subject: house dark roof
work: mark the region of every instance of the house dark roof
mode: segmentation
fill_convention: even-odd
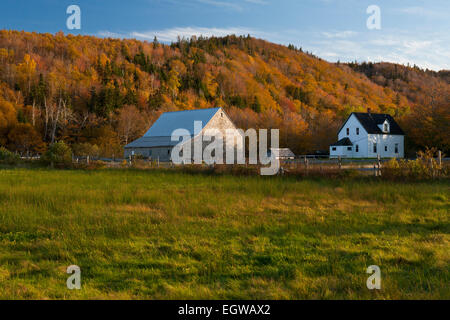
[[[364,113],[353,113],[358,120],[364,128],[369,134],[386,134],[377,126],[383,124],[386,119],[389,123],[390,129],[389,134],[394,135],[404,135],[403,131],[394,119],[393,117],[388,114]]]
[[[344,138],[333,144],[330,146],[353,146],[353,144],[350,139],[346,137],[347,138]]]

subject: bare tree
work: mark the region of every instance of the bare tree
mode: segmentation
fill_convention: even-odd
[[[133,139],[137,138],[144,132],[145,128],[145,123],[143,118],[139,111],[135,106],[131,105],[125,105],[121,110],[117,117],[119,137],[120,137],[122,143],[126,145]]]

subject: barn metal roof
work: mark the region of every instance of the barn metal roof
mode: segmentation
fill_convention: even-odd
[[[172,147],[179,143],[176,141],[171,141],[171,137],[148,137],[144,136],[136,140],[125,146],[125,148],[142,148],[163,147]]]
[[[175,129],[185,129],[189,131],[192,137],[200,132],[194,132],[194,121],[202,121],[202,129],[212,118],[221,108],[213,108],[209,109],[190,110],[171,112],[167,112],[161,115],[158,119],[147,132],[143,137],[170,137]]]
[[[163,113],[147,132],[144,136],[126,145],[125,148],[141,148],[164,147],[173,147],[179,143],[176,141],[171,141],[171,136],[174,131],[178,129],[187,129],[192,137],[198,134],[200,132],[194,132],[194,121],[202,121],[202,129],[207,125],[212,118],[221,108],[212,108],[208,109],[189,110]]]

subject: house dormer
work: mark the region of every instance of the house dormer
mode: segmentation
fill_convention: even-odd
[[[378,125],[378,126],[383,133],[390,133],[390,125],[388,120],[386,119],[382,124]]]

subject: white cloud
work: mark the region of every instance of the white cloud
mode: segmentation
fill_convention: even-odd
[[[352,31],[348,31],[342,31],[326,32],[322,32],[322,36],[323,35],[328,38],[349,38],[358,35],[358,32]]]
[[[100,37],[109,38],[126,38],[126,36],[122,34],[108,31],[101,31],[96,34]]]
[[[230,28],[210,28],[188,27],[183,28],[174,28],[157,31],[149,31],[141,33],[139,32],[131,32],[132,37],[143,39],[152,39],[156,36],[160,40],[166,42],[171,42],[176,41],[178,37],[185,38],[189,38],[193,36],[202,36],[209,37],[214,36],[221,37],[232,34],[239,35],[243,35],[252,34],[253,30],[238,27]]]
[[[383,61],[404,64],[415,64],[423,68],[435,70],[450,69],[450,36],[445,33],[429,33],[419,36],[415,34],[407,32],[392,32],[388,34],[384,33],[366,33],[352,39],[334,38],[330,42],[330,36],[323,33],[309,44],[303,47],[307,50],[312,50],[314,54],[330,59],[332,61],[367,61],[378,62]]]
[[[178,37],[185,38],[189,38],[193,36],[201,36],[210,37],[214,36],[221,37],[233,34],[238,35],[247,35],[249,34],[256,37],[262,37],[266,34],[257,30],[243,27],[215,28],[193,27],[174,27],[176,28],[162,29],[164,30],[135,31],[128,33],[122,34],[106,31],[102,31],[97,34],[102,37],[127,38],[134,38],[142,40],[153,40],[155,36],[162,42],[172,42],[177,41]]]
[[[417,15],[415,16],[434,18],[445,17],[446,14],[441,11],[426,8],[417,6],[412,6],[414,7],[408,7],[395,10],[400,13],[411,15]]]

